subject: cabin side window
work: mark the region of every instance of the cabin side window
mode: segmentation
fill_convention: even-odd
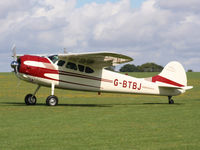
[[[95,71],[93,69],[87,66],[82,65],[78,64],[78,65],[74,63],[70,62],[67,62],[66,66],[65,67],[69,69],[81,71],[79,72],[92,73]],[[65,63],[65,61],[61,60],[60,59],[57,65],[59,66],[63,66]]]
[[[86,67],[85,72],[88,73],[93,73],[95,71],[89,67]]]
[[[61,60],[59,60],[57,64],[58,66],[62,67],[65,63],[65,61]]]
[[[86,67],[82,65],[78,65],[78,68],[80,72],[84,72],[85,68]]]
[[[66,65],[66,68],[74,70],[77,70],[77,67],[75,63],[68,62]]]

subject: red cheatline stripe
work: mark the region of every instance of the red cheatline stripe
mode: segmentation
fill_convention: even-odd
[[[49,77],[43,76],[36,76],[38,77],[46,79],[51,80],[62,82],[72,84],[83,86],[96,88],[100,89],[100,87],[96,86],[89,85],[78,83],[68,81],[55,79]],[[34,76],[33,74],[32,76]]]
[[[40,69],[40,73],[35,75],[31,74],[27,74],[29,75],[42,78],[52,80],[66,83],[78,85],[83,86],[97,88],[99,89],[101,87],[90,85],[84,84],[73,82],[62,80],[55,79],[53,78],[47,77],[43,74],[48,73],[59,74],[58,71],[59,70],[54,70],[45,68],[35,67],[31,67],[34,68]],[[91,78],[92,80],[96,80],[98,79],[100,81],[103,79],[95,77],[93,79]],[[67,74],[64,75],[67,76]],[[91,79],[89,78],[88,78],[86,79]],[[105,81],[103,82],[108,82],[106,81]],[[23,73],[22,71],[21,73]],[[71,76],[73,76],[72,74]],[[77,77],[79,77],[78,75]],[[92,77],[91,75],[90,77]],[[106,78],[105,80],[107,80]],[[80,77],[81,79],[81,76]]]
[[[62,80],[55,79],[53,78],[47,77],[43,74],[48,73],[55,73],[56,70],[48,70],[48,72],[45,72],[39,75],[33,75],[29,74],[32,76],[33,76],[45,79],[56,81],[67,83],[81,86],[89,87],[98,88],[98,89],[101,87],[90,85],[84,84],[73,82]]]
[[[72,76],[77,77],[89,79],[93,80],[102,81],[106,82],[113,83],[113,81],[108,79],[105,79],[97,77],[85,75],[80,74],[76,73],[75,73],[64,71],[59,70],[59,74],[64,75]]]
[[[72,84],[83,86],[96,88],[100,89],[100,87],[96,86],[89,85],[83,84],[72,82],[61,80],[59,80],[57,81],[62,82]]]
[[[178,83],[168,79],[158,75],[153,77],[152,78],[152,82],[156,82],[157,81],[162,82],[168,84],[169,84],[180,87],[184,87],[184,85]]]
[[[101,78],[93,76],[84,75],[76,73],[68,72],[67,71],[55,70],[45,68],[35,67],[36,68],[40,69],[40,77],[42,73],[43,74],[48,73],[53,73],[61,75],[76,77],[88,79],[100,81],[111,83],[113,83],[113,81],[108,79]]]

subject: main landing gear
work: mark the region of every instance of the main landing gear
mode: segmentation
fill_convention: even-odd
[[[46,101],[46,105],[51,106],[56,106],[58,103],[58,99],[54,94],[54,90],[55,86],[52,82],[51,87],[51,95],[47,97]]]
[[[169,104],[174,104],[174,99],[173,101],[172,96],[168,96]]]
[[[38,86],[34,93],[32,94],[27,94],[25,98],[25,104],[28,105],[35,105],[37,101],[37,97],[36,99],[35,95],[40,88],[40,85],[38,85]]]
[[[51,87],[51,95],[47,97],[46,101],[46,105],[51,106],[56,106],[58,103],[58,99],[54,94],[54,90],[55,86],[52,82]],[[35,105],[37,101],[37,100],[36,96],[35,96],[38,91],[39,90],[41,86],[39,84],[38,86],[33,94],[27,94],[25,98],[25,104],[28,105]]]

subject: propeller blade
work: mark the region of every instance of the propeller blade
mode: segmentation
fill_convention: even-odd
[[[16,46],[15,43],[12,47],[12,55],[15,61],[17,60],[16,50]]]
[[[16,88],[20,87],[21,83],[21,79],[20,81],[18,77],[17,81],[18,79],[17,83]]]
[[[17,45],[13,44],[12,49],[12,56],[14,60],[11,62],[11,66],[14,70],[15,74],[18,74],[18,69],[19,63],[17,61],[16,46]]]

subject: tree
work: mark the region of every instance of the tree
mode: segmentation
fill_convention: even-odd
[[[115,66],[110,66],[105,68],[106,70],[115,71]]]
[[[146,64],[142,64],[141,66],[136,66],[133,64],[127,64],[121,67],[119,71],[122,72],[161,72],[163,69],[163,67],[154,63],[144,63]]]
[[[137,67],[133,64],[127,64],[125,65],[120,68],[120,72],[138,72],[139,71],[138,68],[139,67]]]
[[[193,70],[192,69],[188,69],[187,73],[188,72],[193,72]]]
[[[143,65],[139,66],[139,70],[142,72],[161,72],[163,69],[163,67],[154,63],[144,63],[146,64],[141,64]]]

